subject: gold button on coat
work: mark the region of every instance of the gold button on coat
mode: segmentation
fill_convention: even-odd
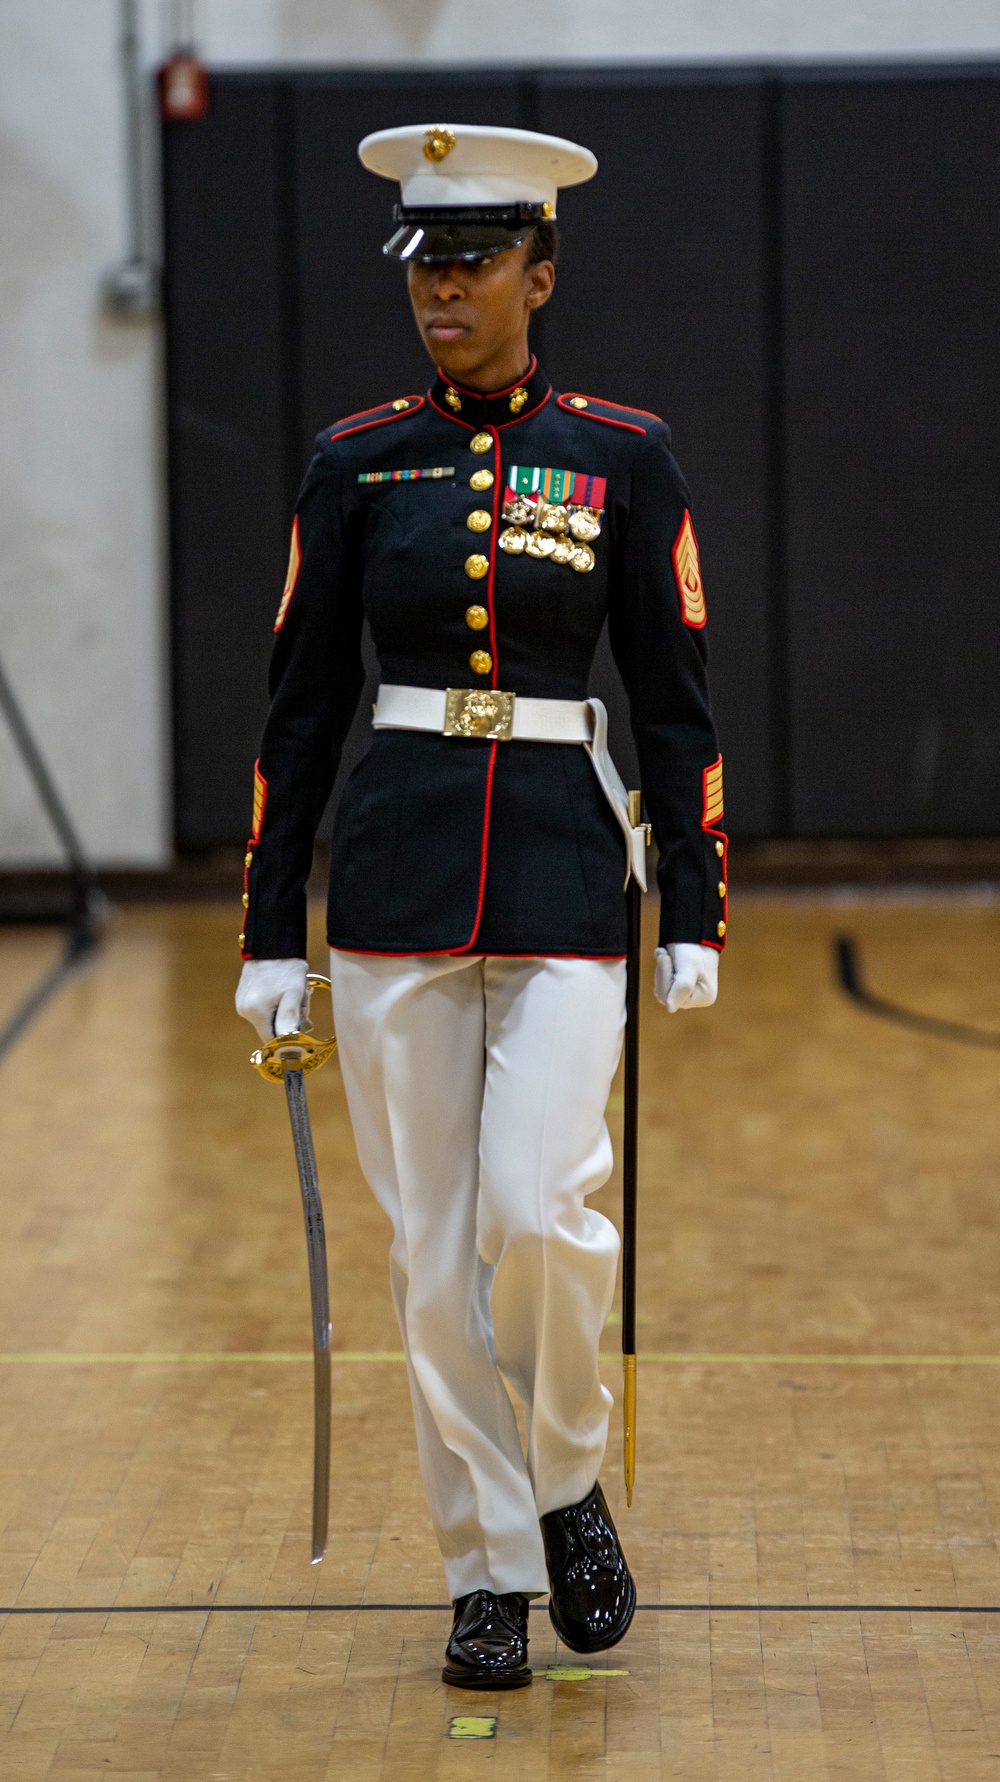
[[[482,454],[490,450],[492,446],[492,439],[489,433],[485,432],[479,432],[475,434],[470,442],[470,448],[474,453]]]
[[[727,887],[724,881],[720,880],[717,887],[719,898],[725,898]]]
[[[472,630],[481,630],[489,624],[489,614],[483,606],[475,604],[468,607],[465,614],[465,622]]]
[[[252,864],[253,860],[253,856],[251,852],[246,853],[244,863],[248,869]]]
[[[476,674],[484,675],[490,673],[493,665],[491,656],[487,651],[477,650],[470,657],[470,666]]]
[[[579,396],[570,398],[570,405],[577,409],[586,409],[588,406],[588,400]]]
[[[472,510],[468,516],[466,522],[468,529],[478,533],[487,531],[492,523],[491,513],[483,509]]]
[[[720,939],[724,937],[727,931],[727,926],[725,921],[720,921],[717,926],[717,934]]]
[[[242,903],[244,908],[248,908],[249,904],[249,896],[245,891],[242,896]]]
[[[492,471],[484,467],[475,471],[470,478],[470,486],[478,492],[486,490],[492,487],[494,482],[494,475]]]
[[[724,843],[720,840],[716,840],[715,845],[715,850],[718,856],[722,857],[724,853]]]
[[[399,412],[408,409],[409,405],[408,400],[400,398],[396,400],[391,404],[394,411]]]
[[[489,562],[487,557],[479,553],[473,553],[465,561],[465,573],[472,579],[481,579],[488,574]]]
[[[244,933],[241,933],[238,938],[238,943],[241,949],[243,949],[245,945],[245,940],[246,938]]]

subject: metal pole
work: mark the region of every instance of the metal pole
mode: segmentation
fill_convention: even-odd
[[[0,707],[42,804],[65,853],[73,877],[73,901],[70,916],[70,950],[74,957],[86,952],[95,943],[94,924],[107,906],[98,888],[96,874],[32,733],[1,662],[0,664]]]
[[[139,0],[120,0],[120,53],[125,106],[125,163],[127,223],[127,258],[105,276],[103,287],[105,302],[113,315],[141,317],[155,314],[159,307],[159,271],[150,253],[151,231],[147,201],[146,118],[146,91],[141,59]]]

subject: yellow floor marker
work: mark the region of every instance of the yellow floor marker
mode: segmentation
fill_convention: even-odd
[[[493,1739],[496,1733],[497,1717],[480,1717],[460,1716],[451,1719],[448,1737],[455,1739]]]
[[[535,1677],[557,1682],[576,1682],[601,1677],[619,1677],[631,1675],[627,1669],[619,1669],[601,1668],[595,1669],[579,1666],[557,1666],[534,1672]]]

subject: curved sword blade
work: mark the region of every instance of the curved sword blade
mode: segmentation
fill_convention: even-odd
[[[297,1163],[306,1231],[313,1333],[314,1371],[314,1450],[312,1526],[312,1563],[318,1563],[324,1555],[327,1535],[330,1474],[330,1419],[331,1411],[329,1294],[324,1222],[303,1072],[288,1071],[284,1080]]]

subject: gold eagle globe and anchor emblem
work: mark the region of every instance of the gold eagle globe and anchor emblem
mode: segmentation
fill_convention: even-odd
[[[515,695],[494,689],[446,689],[446,713],[443,735],[490,740],[511,740]]]
[[[456,136],[447,126],[439,125],[429,128],[425,133],[423,153],[427,160],[433,163],[441,163],[456,146]]]

